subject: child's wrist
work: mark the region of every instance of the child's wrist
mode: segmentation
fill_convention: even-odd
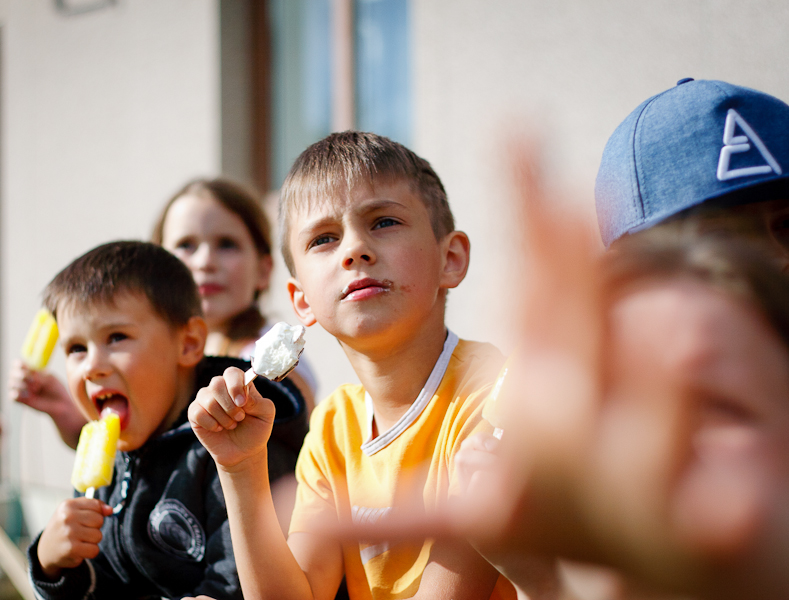
[[[42,565],[41,572],[49,582],[54,582],[59,580],[61,576],[62,569],[53,567],[47,568]]]
[[[233,478],[256,477],[264,477],[267,482],[268,478],[268,462],[267,449],[265,448],[257,453],[244,458],[239,461],[232,464],[223,464],[217,463],[217,470],[221,473]]]
[[[42,558],[41,553],[41,547],[39,542],[39,548],[37,554],[40,570],[44,577],[49,581],[53,582],[58,580],[61,575],[62,569],[59,567]]]

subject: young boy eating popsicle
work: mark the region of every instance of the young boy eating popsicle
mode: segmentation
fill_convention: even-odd
[[[76,485],[80,488],[97,488],[94,498],[81,496],[63,501],[29,551],[32,583],[39,598],[178,598],[205,595],[221,598],[242,598],[230,541],[227,513],[214,462],[195,437],[187,421],[186,410],[196,391],[229,366],[248,368],[250,363],[236,359],[202,356],[207,329],[201,313],[200,299],[190,271],[179,259],[157,245],[139,242],[115,242],[99,246],[77,259],[57,275],[45,290],[45,304],[57,320],[66,360],[68,388],[86,420],[114,415],[120,426],[113,476],[106,487],[95,475],[107,468],[115,453],[110,438],[96,437],[96,448],[86,448],[86,462],[78,455]],[[270,446],[272,479],[291,471],[306,428],[304,403],[296,387],[287,381],[278,384],[259,376],[254,384],[276,404],[278,419]]]
[[[455,486],[454,459],[462,441],[475,431],[492,429],[481,419],[482,405],[504,360],[499,351],[489,344],[461,340],[444,325],[445,296],[464,279],[470,258],[467,235],[456,230],[443,186],[428,162],[398,144],[374,134],[347,132],[332,135],[308,148],[297,160],[282,188],[280,212],[283,253],[292,275],[288,286],[293,307],[304,326],[318,323],[336,337],[363,385],[343,385],[315,408],[297,468],[299,487],[288,540],[279,531],[266,475],[267,441],[275,411],[270,402],[244,384],[244,372],[233,368],[199,392],[188,413],[195,432],[214,457],[228,505],[234,551],[245,598],[333,599],[344,576],[351,599],[421,598],[467,600],[514,597],[514,589],[468,544],[423,543],[386,546],[340,542],[323,534],[325,527],[336,519],[375,520],[386,515],[399,497],[420,495],[428,507],[439,504],[452,494]]]

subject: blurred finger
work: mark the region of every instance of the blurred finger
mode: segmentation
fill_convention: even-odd
[[[420,506],[406,506],[401,504],[389,513],[386,517],[374,522],[354,522],[350,519],[333,523],[324,524],[320,533],[333,538],[343,540],[358,540],[368,543],[373,543],[386,540],[394,543],[422,540],[427,538],[440,539],[453,539],[461,537],[456,530],[453,522],[444,511],[439,511],[428,513]]]
[[[100,551],[98,542],[94,543],[86,541],[81,541],[79,542],[75,542],[72,546],[72,554],[83,559],[92,559],[97,557]],[[100,538],[100,531],[99,536]]]
[[[494,453],[498,446],[499,440],[492,435],[481,433],[470,437],[463,441],[460,449],[455,458],[455,468],[458,476],[461,491],[466,491],[472,478],[478,471],[490,470],[495,467],[498,457]]]
[[[76,519],[79,523],[87,527],[100,528],[103,523],[106,509],[109,508],[107,504],[95,498],[80,497],[72,500]]]
[[[97,526],[89,526],[87,525],[75,531],[75,534],[82,543],[96,545],[102,540],[101,523]]]

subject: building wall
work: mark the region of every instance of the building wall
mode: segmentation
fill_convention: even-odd
[[[50,0],[0,0],[2,51],[0,101],[0,393],[2,397],[4,479],[22,484],[30,528],[37,529],[49,517],[52,501],[66,495],[73,454],[60,443],[48,418],[9,404],[5,388],[9,361],[15,357],[46,282],[72,258],[101,242],[119,238],[146,238],[160,204],[187,178],[230,168],[234,147],[226,129],[241,122],[225,119],[225,136],[220,136],[219,0],[119,0],[109,9],[72,17],[59,16]],[[789,4],[776,0],[656,0],[649,2],[626,0],[412,0],[414,149],[432,163],[447,187],[459,227],[472,239],[472,264],[466,281],[449,295],[448,324],[463,337],[494,341],[508,352],[514,343],[508,336],[515,316],[504,302],[512,296],[519,279],[516,220],[509,199],[506,141],[514,130],[532,130],[543,140],[548,175],[570,193],[570,208],[593,217],[593,181],[605,141],[618,123],[640,102],[684,77],[719,78],[761,89],[789,100],[789,79],[783,76],[781,59],[789,45]],[[319,397],[354,376],[335,341],[315,327],[308,335],[308,353],[320,379]],[[268,302],[275,317],[293,320],[284,292],[285,272],[280,260]],[[56,357],[53,369],[62,375],[62,358]]]
[[[215,0],[119,0],[107,9],[70,17],[57,13],[52,0],[7,0],[2,6],[2,119],[0,185],[0,298],[0,346],[3,405],[3,469],[7,481],[19,482],[33,530],[49,512],[48,497],[61,497],[68,489],[73,453],[62,444],[48,418],[9,403],[5,389],[9,362],[16,357],[30,320],[40,304],[40,291],[67,262],[101,242],[122,238],[147,238],[160,205],[189,177],[219,172],[218,22]],[[57,353],[52,368],[63,374],[62,353]]]
[[[532,130],[543,141],[548,173],[570,193],[572,209],[593,215],[593,184],[604,144],[617,125],[643,100],[672,86],[681,78],[720,79],[760,89],[789,102],[789,83],[782,60],[789,45],[789,4],[778,0],[656,0],[645,2],[626,0],[414,0],[413,5],[414,50],[415,149],[430,160],[445,183],[460,228],[468,232],[472,242],[472,261],[468,277],[449,298],[449,323],[462,336],[492,340],[510,349],[511,312],[496,309],[514,291],[517,231],[503,236],[513,224],[506,168],[506,141],[514,130]]]

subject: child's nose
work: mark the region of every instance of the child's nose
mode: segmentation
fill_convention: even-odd
[[[206,243],[202,243],[196,249],[191,258],[191,262],[194,267],[204,269],[212,267],[214,264],[214,251],[210,244]]]
[[[375,255],[371,247],[361,238],[349,240],[343,256],[343,266],[347,269],[364,264],[371,264],[375,262]]]
[[[88,349],[87,355],[83,364],[83,380],[94,380],[106,376],[110,369],[106,354],[101,349],[93,347]]]

